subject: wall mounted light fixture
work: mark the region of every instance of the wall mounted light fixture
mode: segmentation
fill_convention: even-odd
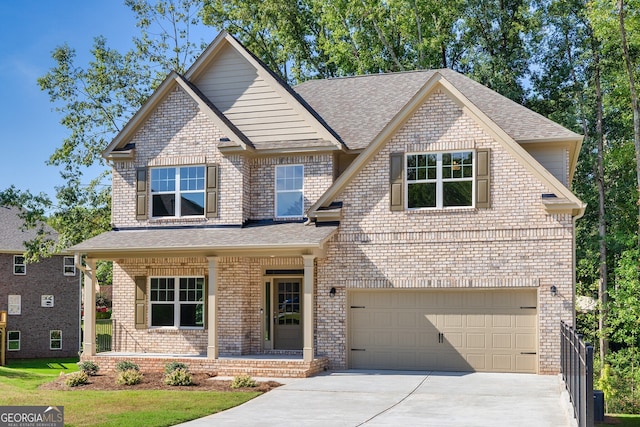
[[[336,294],[336,289],[337,288],[333,287],[330,289],[329,296],[332,298],[334,298]]]
[[[554,297],[557,296],[557,287],[554,285],[553,284],[550,288],[551,295]]]

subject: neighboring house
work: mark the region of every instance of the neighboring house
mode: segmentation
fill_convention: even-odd
[[[102,154],[113,166],[112,230],[71,248],[86,259],[88,283],[94,283],[92,271],[98,259],[113,260],[114,351],[98,363],[112,364],[117,356],[188,357],[193,365],[222,372],[234,363],[255,374],[268,364],[281,375],[297,361],[307,367],[304,376],[325,369],[360,368],[558,373],[560,320],[574,323],[574,223],[586,206],[568,190],[575,169],[582,137],[515,103],[460,74],[447,69],[308,81],[291,89],[232,37],[222,32],[183,76],[172,72]],[[96,358],[92,331],[85,329],[84,359]]]
[[[80,284],[72,256],[57,255],[42,260],[36,263],[26,263],[23,254],[26,250],[24,243],[33,239],[37,233],[36,229],[23,230],[23,222],[17,208],[0,206],[0,311],[7,312],[6,336],[1,337],[5,341],[6,359],[77,357],[80,346]],[[55,232],[45,225],[45,229],[55,237]]]

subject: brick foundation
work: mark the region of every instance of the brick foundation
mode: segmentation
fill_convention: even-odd
[[[97,364],[101,371],[111,372],[115,370],[115,365],[122,361],[129,361],[137,364],[142,372],[163,372],[166,364],[170,362],[178,362],[186,364],[191,372],[198,373],[208,373],[214,376],[234,376],[245,374],[254,377],[281,378],[303,378],[316,375],[328,369],[329,361],[324,357],[317,358],[310,362],[305,362],[300,359],[283,359],[262,358],[258,356],[250,358],[234,358],[208,359],[204,357],[189,357],[153,355],[123,355],[99,354],[95,356],[82,356],[80,361],[91,361]]]

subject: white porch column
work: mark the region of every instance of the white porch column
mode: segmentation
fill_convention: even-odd
[[[218,257],[207,257],[208,261],[209,278],[207,300],[207,321],[208,335],[207,358],[212,359],[217,359],[219,355],[218,346],[217,317],[217,307],[216,296],[218,281]]]
[[[95,304],[97,281],[95,278],[95,274],[96,260],[88,257],[85,261],[85,266],[82,270],[84,274],[84,322],[83,345],[83,354],[89,356],[94,356],[96,353],[95,343],[96,339],[95,328],[95,320],[96,316],[95,311]]]
[[[315,310],[314,295],[314,265],[315,255],[302,255],[304,262],[303,302],[303,360],[310,363],[314,358],[315,353],[314,342],[314,314]]]

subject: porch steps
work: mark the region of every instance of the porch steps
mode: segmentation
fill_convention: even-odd
[[[254,377],[277,378],[303,378],[315,375],[328,369],[329,362],[327,357],[319,357],[310,362],[305,362],[297,358],[274,358],[248,357],[209,359],[202,357],[183,357],[166,355],[156,355],[104,353],[100,353],[94,356],[82,356],[81,361],[91,361],[97,364],[103,372],[114,371],[117,363],[126,360],[137,364],[142,372],[163,372],[166,364],[170,362],[180,362],[186,364],[191,372],[198,373],[207,373],[213,376],[235,376],[243,374]]]

